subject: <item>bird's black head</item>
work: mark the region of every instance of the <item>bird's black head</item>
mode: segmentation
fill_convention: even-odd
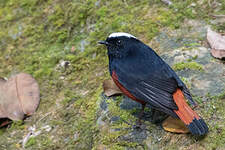
[[[126,56],[134,49],[135,45],[139,43],[140,41],[134,36],[130,34],[121,32],[116,32],[118,33],[113,33],[109,35],[105,41],[99,41],[99,44],[103,44],[107,46],[108,51],[108,55],[114,57],[120,58]]]

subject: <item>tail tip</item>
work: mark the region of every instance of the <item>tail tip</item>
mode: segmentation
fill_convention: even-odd
[[[198,119],[194,118],[196,119],[192,119],[194,120],[188,125],[187,126],[191,133],[194,135],[202,136],[207,134],[209,129],[208,128],[208,127],[202,118]]]

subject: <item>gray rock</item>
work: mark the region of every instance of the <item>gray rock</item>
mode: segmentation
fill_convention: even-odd
[[[164,52],[160,55],[170,66],[172,66],[177,63],[183,62],[187,62],[192,61],[200,64],[203,65],[204,71],[198,71],[187,69],[179,71],[176,71],[179,77],[184,78],[185,78],[190,82],[189,84],[191,85],[190,89],[192,94],[198,96],[204,96],[209,93],[211,95],[217,95],[225,91],[225,77],[224,75],[225,71],[225,67],[223,61],[219,61],[213,58],[210,53],[210,50],[204,47],[195,47],[190,49],[186,49],[182,47],[183,48],[179,48],[172,51]]]
[[[125,141],[134,142],[140,143],[144,141],[147,137],[147,131],[142,129],[135,129],[129,133],[125,135],[120,137],[120,139]]]
[[[123,109],[127,110],[134,109],[134,108],[141,109],[142,108],[141,104],[129,99],[129,98],[125,96],[123,100],[120,105],[120,108]]]

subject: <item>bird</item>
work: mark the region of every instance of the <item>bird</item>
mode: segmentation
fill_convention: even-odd
[[[122,32],[114,32],[109,35],[105,40],[97,42],[106,46],[109,63],[109,72],[114,82],[122,92],[124,94],[131,99],[137,102],[142,104],[142,113],[147,103],[154,109],[165,113],[175,118],[179,118],[186,126],[193,135],[201,136],[207,134],[209,129],[207,125],[203,119],[190,107],[187,101],[193,106],[197,106],[196,102],[193,100],[189,90],[171,67],[151,48],[133,35],[128,33]]]

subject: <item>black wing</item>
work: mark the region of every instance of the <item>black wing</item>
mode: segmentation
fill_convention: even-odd
[[[127,84],[123,82],[125,81],[119,81],[122,85],[126,85],[124,87],[133,95],[138,99],[142,100],[149,104],[156,109],[157,109],[171,115],[175,117],[177,117],[173,110],[177,110],[178,108],[173,99],[173,93],[176,91],[177,87],[178,89],[176,80],[172,78],[170,78],[166,80],[157,78],[158,77],[153,77],[155,78],[150,78],[146,80],[140,80],[131,84]]]

